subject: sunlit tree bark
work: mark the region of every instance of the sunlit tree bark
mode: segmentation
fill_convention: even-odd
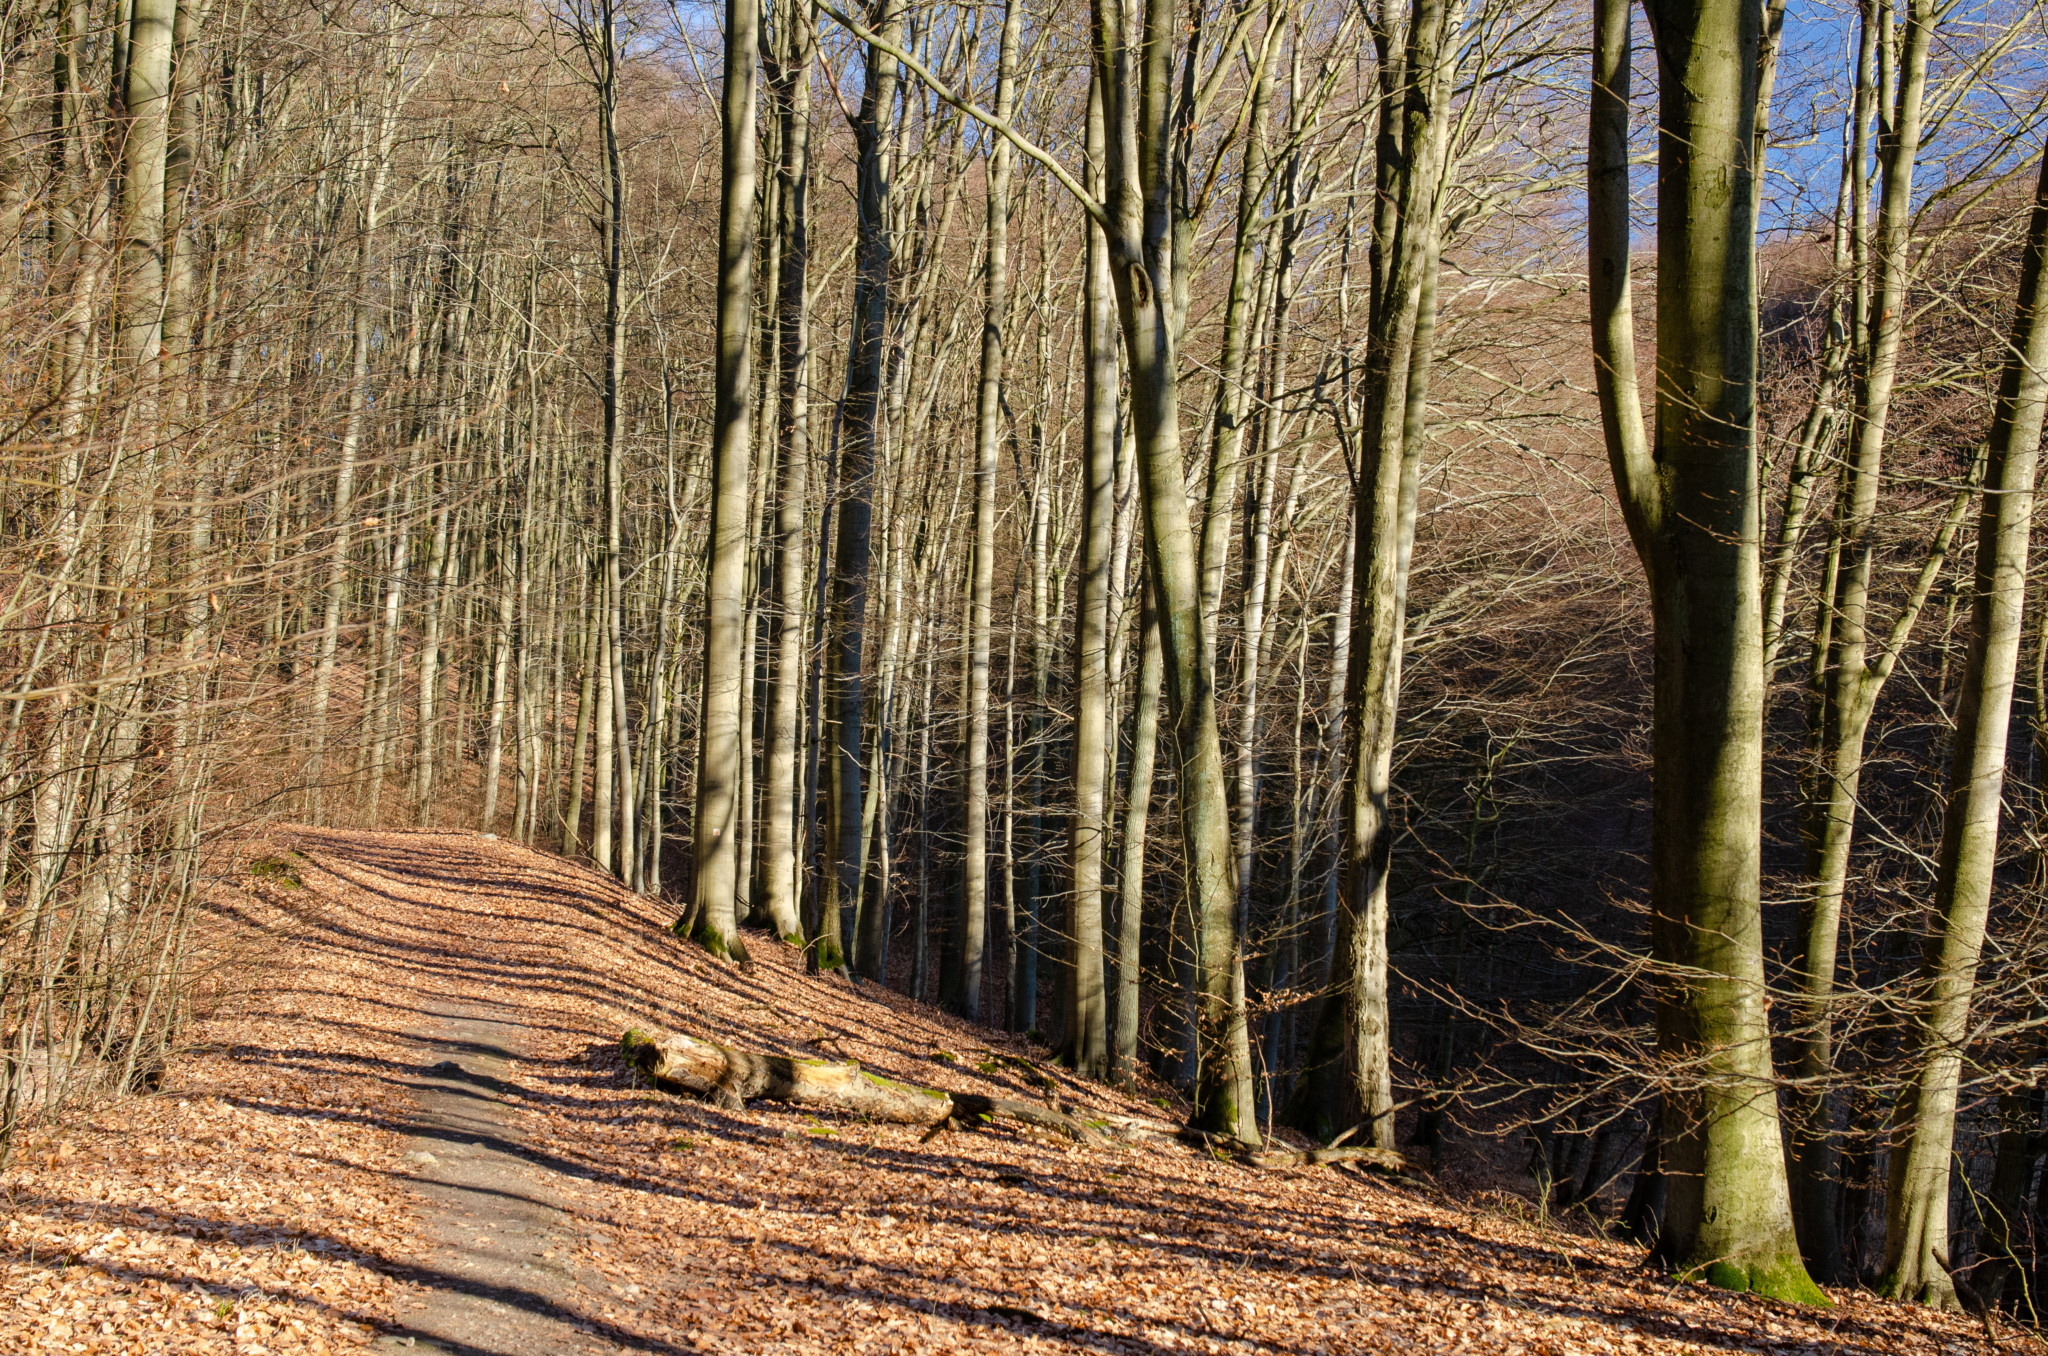
[[[745,954],[737,936],[736,895],[740,879],[741,687],[746,660],[744,598],[749,519],[755,212],[756,69],[759,43],[759,0],[734,0],[727,8],[722,114],[723,147],[715,373],[710,562],[707,582],[702,727],[694,821],[696,939],[714,954]]]
[[[1971,1007],[1991,904],[2012,701],[2021,641],[2036,471],[2048,402],[2048,156],[2044,156],[2024,252],[2017,308],[1988,436],[1984,499],[1979,519],[1970,636],[1956,719],[1934,903],[1943,925],[1914,982],[1915,1024],[1909,1047],[1914,1068],[1895,1113],[1887,1200],[1884,1293],[1950,1308],[1957,1300],[1947,1269],[1949,1199],[1959,1080],[1969,1038]]]
[[[1656,1256],[1722,1286],[1808,1302],[1827,1302],[1805,1273],[1794,1237],[1765,1012],[1760,881],[1763,689],[1755,415],[1754,123],[1760,15],[1737,0],[1659,0],[1652,4],[1660,69],[1657,358],[1654,456],[1644,432],[1633,350],[1627,133],[1631,42],[1628,0],[1600,0],[1596,9],[1588,204],[1593,340],[1603,424],[1619,498],[1649,582],[1654,628],[1652,947],[1664,973],[1657,999],[1658,1042],[1676,1083],[1663,1089],[1659,1145],[1668,1198]]]

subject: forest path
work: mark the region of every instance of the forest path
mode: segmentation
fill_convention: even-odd
[[[291,839],[310,866],[305,882],[324,901],[322,942],[355,950],[351,960],[388,984],[373,1012],[378,1037],[408,1052],[401,1082],[411,1108],[388,1126],[404,1136],[402,1157],[411,1189],[415,1247],[393,1270],[405,1285],[378,1347],[466,1356],[676,1351],[671,1343],[623,1328],[603,1298],[606,1280],[590,1258],[592,1222],[579,1208],[578,1195],[606,1169],[549,1150],[542,1129],[565,1081],[576,1081],[593,1042],[562,1041],[564,991],[587,991],[597,979],[575,954],[574,934],[587,934],[614,887],[603,878],[482,834],[366,833],[298,829]]]
[[[456,1003],[424,1009],[425,1028],[409,1033],[426,1067],[413,1092],[418,1108],[405,1155],[424,1205],[421,1222],[431,1245],[429,1272],[444,1278],[397,1312],[398,1327],[381,1339],[386,1346],[479,1356],[513,1356],[517,1353],[608,1351],[573,1308],[577,1269],[567,1256],[575,1225],[562,1208],[563,1185],[554,1166],[530,1153],[514,1122],[511,1103],[519,1091],[507,1079],[526,1044],[524,1026],[501,1007]]]
[[[1071,1356],[1339,1356],[1396,1351],[1486,1352],[1498,1356],[1781,1353],[1955,1356],[1983,1348],[1971,1325],[1845,1293],[1834,1311],[1797,1309],[1655,1277],[1632,1246],[1527,1218],[1510,1169],[1456,1197],[1334,1167],[1264,1172],[1173,1144],[1086,1150],[998,1127],[939,1136],[758,1101],[737,1113],[651,1091],[621,1061],[618,1036],[629,1027],[698,1030],[743,1047],[859,1063],[896,1080],[1112,1112],[1161,1114],[1152,1099],[1077,1080],[1023,1040],[950,1018],[893,990],[804,974],[798,953],[757,936],[751,972],[714,961],[666,932],[671,910],[577,864],[474,833],[276,829],[221,888],[217,934],[244,923],[267,950],[157,1096],[125,1103],[1,1173],[0,1351],[319,1352],[358,1347],[498,1356],[596,1353],[1065,1353]],[[1453,1150],[1469,1168],[1485,1164],[1489,1142],[1462,1138]]]

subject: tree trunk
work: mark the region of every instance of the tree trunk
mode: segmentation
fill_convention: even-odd
[[[439,696],[443,680],[440,666],[447,586],[452,552],[455,510],[445,505],[436,516],[425,587],[427,599],[419,653],[419,691],[413,785],[413,798],[419,827],[431,824],[435,775],[435,754]]]
[[[784,22],[788,27],[786,57],[777,82],[782,113],[780,219],[777,318],[779,402],[775,573],[774,648],[763,756],[763,827],[759,858],[758,907],[779,938],[800,943],[796,797],[805,665],[805,539],[809,473],[808,203],[811,72],[816,43],[815,12],[810,0],[790,0]]]
[[[370,403],[370,352],[373,340],[371,312],[371,271],[383,192],[387,183],[401,100],[396,69],[386,69],[387,87],[381,108],[366,118],[362,134],[356,270],[350,302],[352,329],[348,406],[340,443],[331,519],[333,531],[325,588],[324,611],[312,697],[308,795],[315,824],[324,816],[325,753],[329,730],[329,714],[347,586],[353,523],[352,509],[357,463]]]
[[[1956,1292],[1938,1258],[1945,1254],[1958,1083],[1969,1034],[1970,1009],[1992,892],[2011,703],[2021,641],[2035,476],[2048,392],[2048,157],[2044,157],[2024,255],[2014,327],[1987,441],[1986,491],[1979,524],[1970,638],[1959,699],[1934,902],[1944,927],[1915,984],[1918,1011],[1910,1055],[1913,1072],[1895,1113],[1887,1206],[1885,1294],[1953,1308]]]
[[[614,714],[616,691],[613,681],[614,660],[612,643],[611,612],[607,582],[601,574],[597,594],[598,607],[592,621],[598,635],[592,679],[595,689],[593,716],[593,771],[592,786],[593,816],[591,858],[596,869],[608,873],[612,871],[617,727]]]
[[[1081,226],[1085,235],[1083,489],[1076,650],[1076,716],[1073,740],[1074,809],[1069,834],[1072,891],[1068,907],[1070,973],[1066,1027],[1067,1058],[1074,1068],[1095,1078],[1106,1075],[1109,1063],[1103,946],[1103,887],[1107,831],[1105,799],[1113,773],[1112,734],[1109,723],[1108,618],[1116,462],[1118,383],[1114,303],[1109,276],[1106,238],[1090,220]],[[1103,137],[1100,88],[1091,85],[1088,130],[1090,160],[1100,163]]]
[[[709,567],[706,589],[705,663],[694,825],[696,941],[717,955],[740,951],[736,902],[741,841],[739,823],[741,690],[746,660],[744,597],[749,524],[752,375],[752,328],[755,221],[756,93],[760,5],[757,0],[733,0],[727,5],[722,114],[723,141]]]
[[[1163,662],[1159,630],[1149,582],[1143,585],[1139,628],[1142,636],[1133,721],[1132,751],[1120,848],[1119,917],[1114,1030],[1109,1073],[1112,1081],[1128,1085],[1136,1075],[1141,1001],[1141,930],[1144,901],[1146,845],[1150,807],[1153,791],[1161,677]]]
[[[986,943],[988,896],[988,772],[991,637],[996,536],[996,476],[1002,429],[1002,387],[1009,305],[1008,228],[1012,149],[1006,138],[992,138],[988,155],[983,284],[984,304],[975,447],[973,540],[969,568],[964,825],[960,910],[953,953],[957,968],[943,978],[949,1008],[972,1021],[979,1018]],[[999,45],[996,115],[1007,121],[1013,114],[1022,5],[1016,0],[1007,0]]]
[[[1185,486],[1179,422],[1179,271],[1176,254],[1188,235],[1171,179],[1174,48],[1180,20],[1172,0],[1145,0],[1139,45],[1132,49],[1119,2],[1094,0],[1092,32],[1107,131],[1105,222],[1123,336],[1146,525],[1146,548],[1161,633],[1163,665],[1178,764],[1181,829],[1198,936],[1195,981],[1201,1061],[1191,1123],[1197,1129],[1256,1145],[1259,1139],[1254,1113],[1241,943],[1236,928],[1228,778],[1222,760],[1211,643],[1202,615],[1199,565]]]
[[[605,299],[603,338],[604,371],[601,384],[604,530],[599,615],[603,629],[598,676],[595,809],[592,856],[599,870],[630,877],[633,858],[631,836],[632,796],[620,793],[632,782],[624,676],[623,617],[624,448],[621,405],[625,354],[624,239],[627,229],[624,170],[618,136],[619,68],[617,16],[613,0],[598,0],[591,58],[595,74],[600,144],[604,160],[602,238]]]
[[[1968,490],[1957,496],[1923,573],[1926,582],[1909,597],[1886,641],[1870,654],[1870,597],[1876,562],[1875,528],[1889,410],[1905,323],[1914,169],[1920,142],[1922,101],[1934,18],[1934,0],[1913,0],[1900,65],[1895,127],[1881,148],[1883,182],[1876,294],[1857,391],[1833,542],[1833,595],[1825,621],[1827,670],[1820,695],[1815,743],[1821,766],[1809,779],[1805,806],[1811,897],[1802,901],[1801,951],[1796,965],[1803,1004],[1794,1038],[1797,1089],[1786,1099],[1795,1220],[1807,1264],[1822,1281],[1843,1279],[1837,1218],[1833,1101],[1825,1086],[1833,1071],[1831,1012],[1837,946],[1869,720],[1968,506]],[[1865,13],[1866,33],[1875,15]]]
[[[491,635],[492,664],[490,674],[486,751],[482,776],[483,787],[482,830],[493,831],[499,802],[506,718],[510,696],[516,578],[521,564],[510,542],[501,541],[499,551],[501,575]]]
[[[581,627],[579,668],[581,679],[571,755],[566,773],[569,784],[569,799],[562,823],[562,851],[572,856],[581,849],[586,754],[589,750],[597,703],[595,687],[601,649],[597,624],[590,603],[587,573],[579,583],[579,599],[584,605],[577,610]]]
[[[1763,686],[1755,417],[1755,293],[1752,164],[1759,14],[1737,0],[1658,0],[1652,5],[1663,81],[1659,173],[1656,456],[1644,436],[1633,356],[1627,140],[1630,47],[1628,6],[1621,0],[1598,0],[1588,196],[1595,365],[1609,456],[1628,526],[1650,582],[1654,636],[1652,948],[1663,973],[1656,1009],[1660,1052],[1681,1073],[1663,1090],[1659,1146],[1668,1199],[1656,1254],[1663,1263],[1727,1287],[1825,1304],[1803,1268],[1793,1233],[1764,1002],[1759,868]]]
[[[126,59],[118,64],[120,175],[123,289],[120,304],[118,343],[126,377],[134,383],[135,396],[153,416],[165,304],[164,246],[166,167],[172,88],[172,63],[178,6],[175,0],[129,0],[122,48]],[[155,428],[146,426],[145,438],[154,439]]]
[[[1126,1140],[1159,1138],[1157,1123],[1126,1117],[1078,1118],[1032,1103],[965,1093],[950,1093],[903,1083],[866,1072],[859,1065],[745,1051],[682,1033],[630,1030],[622,1036],[621,1052],[647,1079],[660,1089],[709,1099],[728,1109],[740,1109],[747,1099],[761,1097],[882,1122],[931,1126],[927,1141],[946,1128],[964,1128],[981,1122],[1009,1121],[1057,1133],[1083,1146],[1100,1146],[1106,1132]]]
[[[891,254],[890,209],[897,59],[870,45],[859,120],[858,244],[847,389],[841,413],[838,519],[835,532],[829,631],[826,641],[829,714],[825,731],[827,818],[819,930],[811,940],[814,964],[827,971],[846,967],[844,925],[857,910],[862,883],[864,710],[862,672],[871,542],[873,480],[888,331]],[[879,0],[878,31],[887,44],[901,41],[902,0]]]
[[[1343,860],[1330,983],[1289,1117],[1296,1125],[1324,1138],[1363,1122],[1367,1141],[1384,1149],[1394,1145],[1387,941],[1389,872],[1394,835],[1391,777],[1427,390],[1433,350],[1438,239],[1451,78],[1457,48],[1445,39],[1457,20],[1445,0],[1415,0],[1403,29],[1383,28],[1381,177],[1389,182],[1374,230],[1374,252],[1384,276],[1376,279],[1364,385],[1352,613],[1357,643],[1347,673]]]

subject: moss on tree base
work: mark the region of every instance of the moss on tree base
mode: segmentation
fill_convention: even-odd
[[[1800,1258],[1795,1255],[1736,1260],[1716,1259],[1682,1273],[1686,1279],[1699,1278],[1719,1288],[1756,1294],[1773,1299],[1822,1307],[1832,1307],[1832,1301],[1810,1278]]]
[[[1239,1103],[1226,1093],[1216,1096],[1198,1111],[1189,1123],[1189,1128],[1205,1135],[1253,1150],[1262,1147],[1262,1142],[1255,1130],[1248,1138],[1239,1133]]]
[[[750,961],[744,942],[736,932],[729,935],[720,932],[704,921],[699,921],[690,938],[712,955],[746,966]]]
[[[1961,1302],[1951,1281],[1938,1273],[1917,1277],[1909,1276],[1903,1268],[1884,1277],[1877,1286],[1877,1292],[1885,1298],[1904,1303],[1920,1305],[1946,1312],[1964,1312],[1966,1307]]]

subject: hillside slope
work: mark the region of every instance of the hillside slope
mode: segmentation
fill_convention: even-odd
[[[759,940],[751,975],[714,962],[666,934],[661,907],[562,860],[473,834],[293,831],[255,850],[275,864],[221,908],[249,936],[269,939],[252,983],[205,1024],[205,1044],[172,1068],[164,1092],[30,1144],[7,1172],[0,1350],[313,1352],[381,1341],[465,1351],[989,1352],[1949,1352],[1983,1347],[1975,1325],[1844,1294],[1837,1310],[1814,1312],[1669,1282],[1640,1269],[1637,1251],[1338,1167],[1259,1171],[1175,1145],[1085,1150],[999,1129],[920,1141],[916,1129],[845,1122],[763,1103],[734,1114],[641,1088],[616,1053],[623,1028],[650,1024],[723,1034],[737,1043],[859,1061],[896,1078],[968,1091],[1042,1099],[1138,1113],[1157,1109],[1043,1068],[1025,1046],[888,993],[805,976],[794,953]],[[457,1188],[481,1207],[451,1207]]]

